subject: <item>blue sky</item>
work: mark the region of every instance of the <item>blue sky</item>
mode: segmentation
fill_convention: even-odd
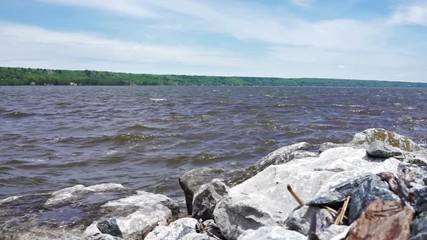
[[[63,69],[84,69],[142,73],[204,75],[283,77],[316,77],[427,82],[427,0],[216,0],[2,0],[0,11],[0,66]]]

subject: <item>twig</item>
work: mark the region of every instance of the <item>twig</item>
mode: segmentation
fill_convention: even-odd
[[[287,185],[287,188],[288,190],[301,207],[303,207],[305,205],[303,201],[299,198],[299,196],[295,193],[290,185]]]
[[[339,225],[342,224],[343,220],[345,216],[345,213],[347,209],[350,199],[350,196],[348,196],[344,203],[342,208],[337,218],[336,219],[335,224]]]

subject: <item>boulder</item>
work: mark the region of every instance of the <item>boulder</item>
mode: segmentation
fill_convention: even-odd
[[[298,206],[297,202],[292,197],[287,190],[287,184],[291,185],[303,201],[308,201],[314,197],[317,192],[321,191],[351,178],[369,173],[378,173],[384,171],[396,173],[400,161],[393,158],[389,158],[383,161],[370,161],[366,156],[366,151],[363,149],[358,149],[350,147],[339,147],[324,151],[317,157],[308,157],[294,160],[282,165],[273,165],[268,167],[264,170],[253,177],[240,184],[230,188],[226,197],[218,203],[214,211],[215,220],[225,236],[231,240],[235,239],[246,230],[251,229],[256,229],[262,226],[273,226],[287,218],[290,213]]]
[[[162,225],[166,225],[173,220],[174,216],[179,212],[179,207],[173,200],[163,195],[150,193],[142,191],[137,191],[137,194],[124,198],[107,202],[106,204],[102,205],[100,211],[107,212],[116,219],[117,224],[125,239],[137,239],[142,238],[145,236],[157,226]],[[106,221],[94,221],[90,226],[86,228],[85,233],[86,236],[92,236],[100,232],[99,225]]]
[[[255,230],[247,230],[237,239],[240,240],[252,240],[256,239],[257,240],[306,240],[307,238],[306,236],[299,233],[295,231],[289,230],[283,227],[277,226],[269,226],[267,227],[262,227]]]
[[[325,209],[317,207],[304,206],[290,213],[289,217],[285,220],[284,224],[288,227],[289,230],[293,230],[298,232],[304,235],[309,235],[309,231],[312,231],[314,233],[319,233],[322,231],[334,222],[334,217]]]
[[[402,156],[402,151],[398,148],[386,145],[385,143],[377,140],[376,140],[368,147],[367,152],[368,156],[376,158],[387,158],[391,157]]]
[[[351,144],[364,146],[366,149],[370,145],[376,141],[382,142],[389,146],[403,150],[408,152],[417,151],[422,148],[410,139],[406,137],[382,128],[370,128],[372,129],[367,129],[360,133],[356,133],[353,139],[350,143]]]
[[[380,240],[399,239],[409,239],[410,235],[410,227],[413,215],[413,210],[409,207],[402,205],[402,201],[389,201],[375,200],[369,205],[365,211],[350,229],[347,240],[372,239]]]
[[[206,167],[202,168],[199,168],[191,170],[185,173],[179,180],[180,186],[184,192],[188,215],[192,215],[193,209],[193,205],[192,207],[194,195],[199,189],[201,185],[208,183],[215,178],[221,178],[225,179],[229,178],[230,172],[226,170],[222,169],[215,169],[213,168]]]
[[[196,193],[194,197],[193,204],[193,217],[197,219],[207,220],[208,219],[213,219],[213,212],[216,205],[228,192],[228,186],[224,184],[223,180],[218,179],[214,179],[210,182],[202,185]]]

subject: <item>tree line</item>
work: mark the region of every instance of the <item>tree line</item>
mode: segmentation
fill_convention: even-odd
[[[406,82],[384,81],[358,80],[317,78],[283,78],[261,77],[234,77],[212,76],[176,75],[138,74],[85,70],[63,70],[43,69],[0,67],[0,85],[6,86],[27,85],[70,85],[70,83],[80,85],[215,85],[238,86],[329,86],[352,87],[427,87],[427,83],[412,83]]]

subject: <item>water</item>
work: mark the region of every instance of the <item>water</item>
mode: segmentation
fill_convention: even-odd
[[[302,141],[318,144],[328,141],[337,142],[349,142],[355,133],[371,127],[382,127],[410,137],[418,143],[425,144],[427,140],[427,89],[401,88],[326,88],[304,87],[200,87],[164,86],[157,87],[139,86],[116,87],[86,86],[27,86],[23,87],[0,87],[0,199],[10,196],[57,190],[78,184],[90,185],[109,182],[121,183],[130,188],[165,194],[172,197],[182,196],[177,181],[178,177],[192,168],[210,166],[231,169],[246,167],[270,152],[282,146]]]

